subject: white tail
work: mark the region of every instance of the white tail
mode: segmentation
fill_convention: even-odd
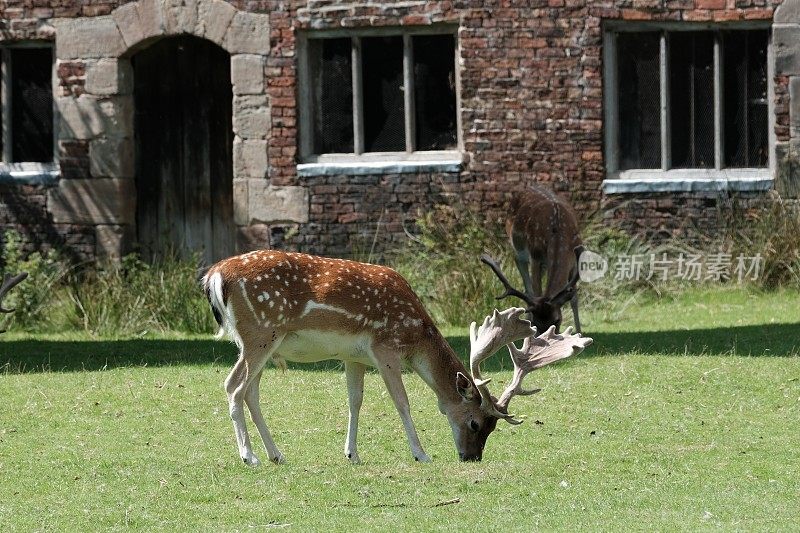
[[[245,424],[243,402],[246,403],[271,461],[281,463],[283,456],[274,443],[259,406],[259,384],[264,366],[269,359],[280,365],[286,361],[309,362],[333,359],[344,361],[350,409],[345,453],[352,462],[359,462],[356,441],[359,413],[363,398],[364,373],[368,365],[377,368],[400,415],[413,456],[417,461],[428,461],[415,430],[401,374],[403,365],[410,365],[437,394],[440,410],[449,420],[460,459],[480,461],[486,440],[501,418],[513,423],[517,422],[507,411],[509,398],[516,394],[521,376],[513,389],[504,392],[502,404],[489,395],[485,381],[473,372],[472,378],[435,326],[407,282],[390,267],[269,250],[263,250],[225,259],[210,268],[202,282],[218,323],[240,348],[240,357],[225,382],[239,453],[245,464],[257,465]],[[524,309],[511,309],[487,318],[482,327],[471,335],[473,368],[504,344],[536,335],[528,322],[521,319]],[[562,338],[544,342],[550,351],[576,353],[591,343],[591,339]],[[531,346],[530,338],[522,351]]]

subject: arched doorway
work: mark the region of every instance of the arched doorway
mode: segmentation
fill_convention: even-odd
[[[143,256],[152,259],[174,253],[184,258],[198,252],[206,263],[231,255],[235,247],[235,229],[233,217],[232,118],[232,94],[229,53],[212,42],[192,36],[177,36],[161,39],[133,56],[135,120],[134,124],[137,200],[137,242]]]

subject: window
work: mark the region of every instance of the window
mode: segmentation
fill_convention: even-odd
[[[615,31],[606,35],[606,155],[609,174],[616,177],[625,176],[626,172],[650,171],[663,172],[701,170],[706,177],[712,172],[766,169],[769,164],[769,84],[768,61],[769,31],[765,29],[705,29],[698,31],[673,31],[661,29],[646,29],[639,31]]]
[[[0,68],[2,72],[2,81],[0,85],[0,124],[2,131],[0,138],[0,152],[3,163],[47,163],[53,161],[54,147],[52,79],[53,56],[51,47],[33,46],[0,47]]]
[[[304,40],[300,68],[300,131],[301,157],[306,160],[310,158],[338,160],[379,154],[382,158],[396,156],[402,159],[416,153],[457,150],[458,144],[456,78],[456,38],[454,33],[432,33],[393,33],[389,30],[355,35],[313,35]]]

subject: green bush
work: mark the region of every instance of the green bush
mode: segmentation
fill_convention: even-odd
[[[491,311],[495,307],[510,306],[512,302],[497,303],[494,297],[503,292],[502,287],[492,272],[479,260],[481,253],[488,253],[498,261],[506,273],[512,276],[513,261],[510,247],[501,227],[484,220],[477,214],[467,209],[439,206],[417,220],[416,235],[392,255],[391,260],[394,267],[407,279],[437,323],[463,326]]]
[[[57,252],[23,254],[20,236],[12,231],[5,234],[2,256],[6,271],[13,273],[24,271],[29,273],[28,278],[9,292],[5,305],[16,310],[5,319],[4,326],[35,333],[43,333],[76,330],[103,337],[126,337],[168,332],[207,333],[215,331],[216,326],[204,295],[197,281],[198,261],[167,258],[151,264],[145,263],[135,255],[126,256],[119,263],[107,262],[93,268],[69,266]]]
[[[123,258],[119,264],[109,263],[71,279],[66,291],[74,309],[69,319],[71,327],[101,336],[126,336],[177,331],[192,333],[206,333],[214,331],[213,319],[206,300],[197,281],[197,261],[183,261],[172,258],[149,264],[142,261],[134,254]]]
[[[721,238],[713,239],[719,241],[719,248],[727,251],[735,256],[740,254],[750,257],[760,255],[763,261],[763,266],[760,277],[753,283],[762,288],[769,289],[788,286],[800,288],[800,204],[783,199],[774,192],[762,207],[746,209],[738,203],[734,202],[723,218],[725,225]]]
[[[48,323],[50,311],[58,301],[60,288],[70,270],[67,264],[56,251],[52,250],[44,253],[36,252],[25,256],[22,246],[22,240],[19,234],[13,231],[6,231],[3,238],[2,258],[5,272],[13,274],[27,271],[28,277],[8,293],[5,299],[6,308],[15,308],[15,313],[6,315],[4,329],[9,326],[31,330],[39,329]]]

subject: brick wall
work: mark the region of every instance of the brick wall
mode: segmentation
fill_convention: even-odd
[[[702,218],[717,207],[706,195],[665,194],[642,197],[602,198],[601,185],[604,175],[603,144],[602,24],[604,20],[712,21],[769,20],[780,0],[486,0],[444,0],[424,2],[370,2],[239,0],[229,2],[239,9],[270,14],[270,47],[265,71],[271,118],[268,146],[270,184],[302,186],[309,188],[309,224],[244,227],[251,241],[271,240],[272,245],[343,256],[371,243],[378,227],[377,249],[389,248],[404,238],[403,226],[436,203],[458,201],[483,212],[492,220],[498,220],[514,192],[537,180],[571,197],[583,218],[608,210],[605,220],[621,224],[630,230],[678,232],[687,213]],[[295,37],[298,29],[417,25],[452,23],[459,24],[461,116],[465,163],[459,174],[414,174],[342,177],[298,177],[296,172],[297,138]],[[47,18],[105,15],[128,0],[7,0],[0,4],[0,40],[54,39]],[[779,142],[790,139],[788,77],[775,77],[776,133]],[[73,177],[88,176],[87,147],[78,142],[59,145],[63,172]],[[80,60],[61,65],[57,74],[61,94],[81,95],[85,82],[85,67]],[[84,235],[85,228],[53,228],[64,242],[72,238],[65,231]],[[7,217],[0,226],[22,223]],[[44,222],[49,217],[40,210]]]

